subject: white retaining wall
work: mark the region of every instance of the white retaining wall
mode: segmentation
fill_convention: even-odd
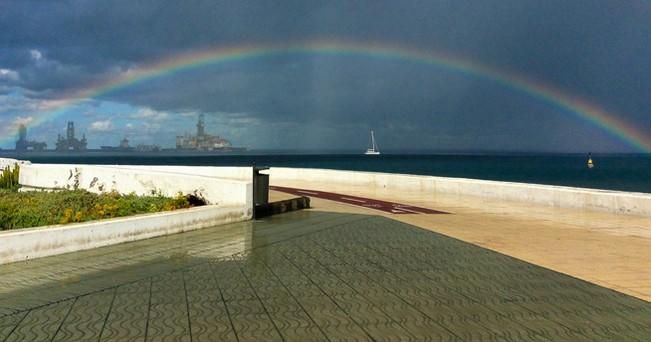
[[[19,164],[30,164],[30,162],[28,161],[19,160],[15,159],[7,158],[0,158],[0,169],[4,169],[8,166],[12,169],[14,165]]]
[[[24,188],[51,189],[72,189],[77,188],[99,193],[103,192],[116,191],[124,194],[133,192],[139,195],[145,195],[155,193],[160,193],[166,196],[174,196],[180,192],[184,194],[194,193],[206,199],[209,204],[228,205],[246,205],[252,212],[252,187],[251,176],[246,180],[219,178],[214,176],[217,170],[199,169],[193,171],[192,167],[155,167],[121,166],[77,165],[53,164],[22,165],[19,182]],[[221,170],[223,175],[245,179],[243,175],[251,168],[230,168]]]
[[[94,248],[194,230],[229,223],[250,220],[251,214],[244,205],[228,207],[207,206],[150,214],[73,224],[4,231],[0,231],[0,264],[26,260]]]
[[[180,192],[184,194],[193,193],[202,197],[211,205],[202,207],[151,214],[65,225],[14,230],[0,232],[0,264],[48,256],[166,235],[228,223],[251,220],[253,212],[252,168],[227,167],[123,166],[45,164],[32,164],[28,162],[21,165],[20,180],[23,190],[36,189],[84,189],[97,193],[114,191],[142,195],[157,193],[172,197]],[[2,163],[13,165],[15,160],[0,159]]]
[[[253,172],[252,167],[235,167],[213,166],[147,166],[125,165],[115,165],[110,167],[134,170],[143,170],[163,172],[192,175],[211,177],[215,177],[223,179],[227,179],[251,181]]]
[[[589,189],[546,185],[442,177],[334,170],[287,168],[275,168],[270,169],[270,182],[280,185],[291,181],[314,182],[314,189],[327,191],[329,184],[347,185],[361,187],[380,192],[415,192],[425,196],[429,195],[434,196],[438,193],[499,199],[503,200],[525,202],[561,208],[572,208],[651,216],[651,194]]]

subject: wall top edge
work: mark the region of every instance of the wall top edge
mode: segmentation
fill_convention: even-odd
[[[46,169],[54,167],[59,167],[64,169],[89,167],[104,170],[119,170],[123,172],[133,171],[136,172],[144,172],[152,174],[165,175],[182,175],[188,177],[194,177],[202,179],[207,179],[221,181],[231,183],[236,183],[244,185],[252,183],[251,181],[231,178],[220,177],[216,177],[194,174],[190,174],[182,172],[175,172],[163,170],[145,170],[137,168],[121,167],[112,167],[109,165],[76,164],[75,164],[29,164],[29,168],[36,169]]]
[[[507,186],[517,188],[524,188],[544,190],[552,190],[577,193],[575,192],[590,194],[609,195],[614,196],[616,195],[651,199],[651,194],[647,193],[622,191],[615,190],[586,188],[543,184],[503,181],[489,180],[455,177],[449,177],[425,175],[420,175],[396,173],[389,173],[365,171],[310,168],[273,167],[272,167],[271,168],[272,179],[274,170],[280,170],[303,171],[308,172],[313,171],[331,173],[349,173],[373,176],[395,176],[417,180],[432,180],[453,182],[471,184],[485,184]]]

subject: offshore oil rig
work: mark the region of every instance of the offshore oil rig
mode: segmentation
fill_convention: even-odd
[[[188,134],[176,137],[176,149],[184,151],[232,151],[233,149],[231,142],[221,137],[208,134],[205,131],[204,114],[200,114],[198,119],[197,128],[197,135],[191,135]]]
[[[86,134],[82,135],[82,139],[76,139],[75,134],[74,122],[70,121],[67,124],[66,136],[64,139],[59,133],[58,135],[56,145],[56,150],[61,152],[66,151],[85,151],[87,148],[87,141],[85,135]]]
[[[18,139],[15,144],[15,149],[17,152],[38,151],[45,151],[48,145],[44,142],[30,141],[27,140],[27,129],[24,124],[20,124],[18,131]]]

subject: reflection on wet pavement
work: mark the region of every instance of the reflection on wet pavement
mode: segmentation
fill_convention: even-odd
[[[643,340],[651,335],[651,304],[643,301],[484,249],[383,217],[313,212],[296,212],[259,221],[242,223],[26,262],[0,266],[0,341],[43,340],[67,341],[90,340],[168,340],[172,341],[325,340],[437,340]]]

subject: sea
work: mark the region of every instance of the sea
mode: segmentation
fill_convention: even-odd
[[[434,154],[388,153],[377,156],[367,156],[356,153],[300,153],[258,152],[252,151],[241,155],[195,155],[191,156],[167,155],[82,155],[57,155],[25,156],[21,157],[36,163],[130,164],[151,165],[257,166],[264,167],[292,167],[366,171],[479,179],[568,186],[577,187],[651,193],[651,154],[593,154],[594,168],[587,168],[587,156],[583,154]]]

